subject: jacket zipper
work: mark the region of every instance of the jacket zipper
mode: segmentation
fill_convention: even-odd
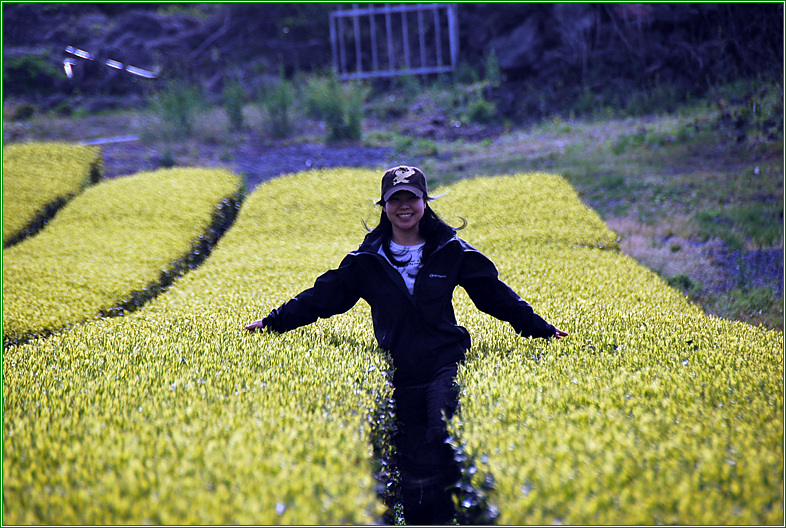
[[[376,251],[370,251],[365,249],[360,252],[373,255],[382,264],[383,268],[390,278],[401,288],[413,305],[416,305],[414,293],[410,294],[407,288],[403,278],[393,267],[391,263]],[[432,260],[434,256],[456,238],[454,235],[438,246],[428,258],[424,260],[423,264],[415,280],[413,287],[413,292],[415,292],[420,278],[427,264]]]

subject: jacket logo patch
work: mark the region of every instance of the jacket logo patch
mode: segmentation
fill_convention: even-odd
[[[402,183],[409,183],[409,178],[415,174],[415,170],[411,168],[400,168],[395,171],[395,177],[392,184],[396,185]]]
[[[429,278],[435,278],[444,279],[447,277],[446,275],[434,274],[433,273],[429,275]]]

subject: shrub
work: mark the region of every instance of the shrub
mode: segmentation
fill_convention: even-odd
[[[499,87],[503,80],[503,75],[494,49],[492,49],[486,58],[485,65],[485,80],[491,88],[495,88]]]
[[[397,136],[394,141],[394,149],[397,154],[405,154],[409,156],[432,156],[438,154],[438,148],[437,144],[434,140],[427,138],[415,138],[408,136]]]
[[[290,119],[290,112],[294,100],[292,83],[286,80],[282,75],[276,85],[263,96],[263,104],[268,113],[270,132],[274,137],[280,138],[287,137],[291,134],[292,130]]]
[[[34,105],[28,104],[21,104],[15,111],[13,115],[13,120],[27,120],[33,117],[35,113],[36,109]]]
[[[39,334],[45,334],[104,313],[136,308],[130,301],[136,297],[141,303],[146,300],[146,292],[155,288],[157,281],[170,281],[179,259],[184,259],[192,250],[204,251],[199,241],[210,234],[212,216],[224,200],[237,194],[241,182],[238,176],[215,170],[173,169],[139,174],[133,177],[105,181],[86,190],[61,211],[48,227],[37,236],[4,252],[3,281],[3,344]]]
[[[351,83],[341,84],[334,73],[324,78],[314,78],[307,83],[306,104],[309,115],[315,118],[324,120],[327,128],[326,137],[327,141],[357,140],[362,138],[362,124],[364,112],[364,103],[370,92],[370,88],[358,83]]]
[[[231,130],[238,131],[244,129],[244,119],[243,112],[245,96],[243,87],[238,81],[229,81],[226,85],[223,92],[223,100],[225,110],[229,119]]]
[[[305,82],[304,93],[304,98],[306,114],[309,117],[316,120],[324,120],[329,111],[328,108],[330,104],[329,97],[330,82],[331,78],[329,75],[321,75],[307,78]]]
[[[27,95],[36,94],[50,94],[57,90],[60,73],[41,56],[27,55],[20,57],[12,58],[3,63],[3,91],[7,94]]]
[[[727,135],[739,141],[746,140],[751,143],[774,141],[782,141],[783,133],[783,90],[782,83],[763,79],[753,81],[741,81],[713,89],[710,94],[717,109],[717,117],[712,126],[726,131]]]
[[[39,231],[61,207],[88,185],[95,183],[101,178],[103,161],[100,150],[95,147],[69,145],[64,143],[23,143],[3,146],[3,247],[10,246]]]
[[[165,140],[171,140],[187,138],[192,134],[196,117],[203,107],[203,100],[200,88],[182,79],[168,81],[165,88],[156,94],[153,103],[153,111],[158,116],[161,128],[160,132]]]
[[[703,286],[695,281],[689,276],[685,274],[679,274],[667,278],[667,283],[671,286],[683,292],[690,297],[693,297],[703,290]]]
[[[468,103],[467,112],[468,120],[472,122],[486,124],[490,123],[495,119],[497,111],[495,102],[486,100],[484,97],[480,96],[473,99]]]

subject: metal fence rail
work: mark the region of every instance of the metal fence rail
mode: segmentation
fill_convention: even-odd
[[[428,4],[370,4],[364,9],[353,3],[351,9],[333,11],[330,16],[330,34],[334,68],[342,80],[407,75],[419,75],[450,72],[456,69],[458,62],[458,34],[457,3],[432,3]]]

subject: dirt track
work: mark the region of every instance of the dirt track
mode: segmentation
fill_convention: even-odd
[[[312,169],[341,166],[381,168],[391,161],[392,151],[387,148],[376,148],[350,145],[346,146],[327,146],[323,144],[301,143],[286,145],[255,144],[247,141],[227,155],[224,147],[199,146],[197,155],[190,155],[186,164],[205,167],[222,166],[245,176],[250,191],[260,183],[274,177],[284,174]],[[101,145],[104,161],[104,176],[110,178],[128,175],[144,170],[153,170],[159,166],[163,154],[151,148],[143,146],[139,141],[122,141]],[[179,156],[175,153],[175,158],[179,160]]]

